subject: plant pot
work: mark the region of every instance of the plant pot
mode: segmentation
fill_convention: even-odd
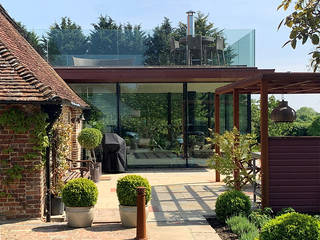
[[[94,207],[66,207],[66,215],[69,228],[70,227],[80,228],[81,227],[91,227],[93,222],[94,214]]]
[[[123,226],[130,227],[136,227],[137,225],[137,207],[135,206],[127,206],[119,205],[119,209],[121,221]],[[145,210],[146,212],[146,219],[147,219],[149,212],[148,207],[147,205]]]
[[[54,196],[51,199],[51,215],[62,215],[64,211],[64,204],[62,200],[62,197]]]
[[[95,162],[97,163],[93,163],[93,167],[90,168],[90,174],[92,181],[96,182],[100,182],[99,181],[101,174],[101,170],[102,172],[101,168],[102,164],[101,166],[101,162]]]

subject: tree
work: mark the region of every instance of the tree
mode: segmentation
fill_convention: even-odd
[[[291,131],[292,131],[293,125],[292,123],[274,123],[269,116],[268,122],[269,137],[270,136],[285,136],[290,135]],[[251,113],[252,123],[251,121],[252,133],[254,133],[260,140],[260,101],[254,101],[253,99],[251,107]],[[273,96],[273,95],[269,97],[268,102],[268,117],[269,115],[270,116],[273,109],[278,106],[280,101],[278,100]]]
[[[81,27],[74,22],[68,17],[62,17],[60,24],[54,23],[50,28],[49,32],[47,33],[48,37],[47,39],[43,39],[44,44],[48,44],[49,57],[49,61],[56,65],[67,65],[67,60],[65,56],[56,56],[59,55],[81,55],[86,53],[88,43],[87,38],[83,33]]]
[[[297,121],[298,122],[304,122],[311,123],[317,115],[320,115],[312,108],[306,107],[302,107],[296,111]]]
[[[176,28],[172,27],[170,20],[168,18],[164,18],[164,22],[153,30],[153,34],[148,36],[145,42],[146,47],[145,58],[145,65],[171,65],[172,63],[170,60],[170,39],[173,38],[176,40],[178,40],[186,35],[186,31],[187,27],[185,23],[179,22],[178,27]],[[215,28],[213,23],[208,20],[209,15],[206,15],[198,11],[195,17],[195,30],[198,35],[214,37],[214,38],[223,36],[223,31]],[[232,63],[232,59],[236,56],[232,51],[231,47],[227,47],[224,53],[225,53],[226,64],[229,65]],[[216,58],[214,58],[213,64],[217,64]],[[216,45],[213,42],[212,46]]]
[[[89,37],[90,40],[89,45],[88,54],[110,54],[117,55],[122,54],[127,55],[132,54],[138,54],[142,55],[144,51],[144,46],[143,42],[145,37],[145,33],[141,29],[141,25],[133,25],[129,23],[123,24],[118,24],[110,17],[101,15],[98,20],[98,23],[92,25],[94,28]]]
[[[310,54],[312,54],[312,60],[311,65],[316,72],[320,64],[320,46],[319,42],[320,26],[320,0],[297,0],[293,5],[291,0],[283,0],[281,4],[278,6],[278,10],[282,8],[285,12],[292,4],[294,7],[294,11],[284,19],[280,23],[278,29],[283,25],[288,26],[291,30],[289,38],[291,38],[284,45],[290,44],[294,50],[298,41],[304,44],[310,39],[315,48]]]
[[[169,19],[165,17],[161,25],[156,27],[153,31],[153,35],[148,35],[145,41],[146,50],[144,56],[145,54],[145,64],[148,65],[170,65],[170,45],[169,41],[172,36],[173,32],[173,28]]]
[[[316,117],[309,127],[308,128],[308,135],[313,136],[320,136],[320,117]]]
[[[46,56],[45,47],[41,41],[41,40],[34,31],[31,31],[31,32],[26,29],[25,25],[24,25],[20,22],[16,22],[19,27],[18,30],[19,32],[29,43],[42,57],[44,57]]]

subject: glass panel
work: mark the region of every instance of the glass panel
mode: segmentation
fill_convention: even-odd
[[[197,36],[188,40],[186,38],[185,32],[181,31],[166,33],[166,37],[160,37],[152,30],[147,30],[132,26],[130,27],[124,27],[120,30],[102,29],[70,29],[52,28],[48,31],[43,29],[36,29],[35,31],[39,38],[43,38],[42,55],[54,66],[99,67],[130,66],[185,65],[189,62],[193,65],[208,65],[221,66],[230,65],[255,66],[255,31],[250,29],[248,30],[225,30],[219,31],[220,38],[214,34],[202,36]],[[186,44],[191,53],[186,54]],[[187,61],[187,55],[192,57]]]
[[[129,146],[127,159],[129,167],[144,167],[167,166],[185,166],[185,160],[182,158],[183,154],[182,125],[183,95],[183,84],[153,83],[141,83],[133,84],[120,84],[121,100],[121,136],[126,139],[127,145]]]
[[[70,84],[70,87],[82,98],[91,105],[92,114],[88,123],[94,127],[98,128],[103,132],[115,132],[117,125],[117,107],[116,84]]]
[[[226,85],[228,83],[189,83],[188,86],[188,157],[189,155],[188,162],[189,166],[193,167],[202,166],[207,166],[207,160],[212,154],[213,149],[211,145],[205,140],[210,134],[208,128],[214,129],[214,93],[216,88]]]

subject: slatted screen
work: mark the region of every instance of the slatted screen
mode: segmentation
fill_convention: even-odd
[[[275,210],[290,206],[301,212],[320,212],[320,137],[269,137],[269,155],[270,197],[270,204]]]

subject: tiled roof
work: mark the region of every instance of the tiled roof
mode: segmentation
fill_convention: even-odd
[[[54,70],[32,47],[17,30],[17,26],[0,4],[0,102],[52,102],[59,101],[66,102],[79,107],[89,107],[64,81]]]

